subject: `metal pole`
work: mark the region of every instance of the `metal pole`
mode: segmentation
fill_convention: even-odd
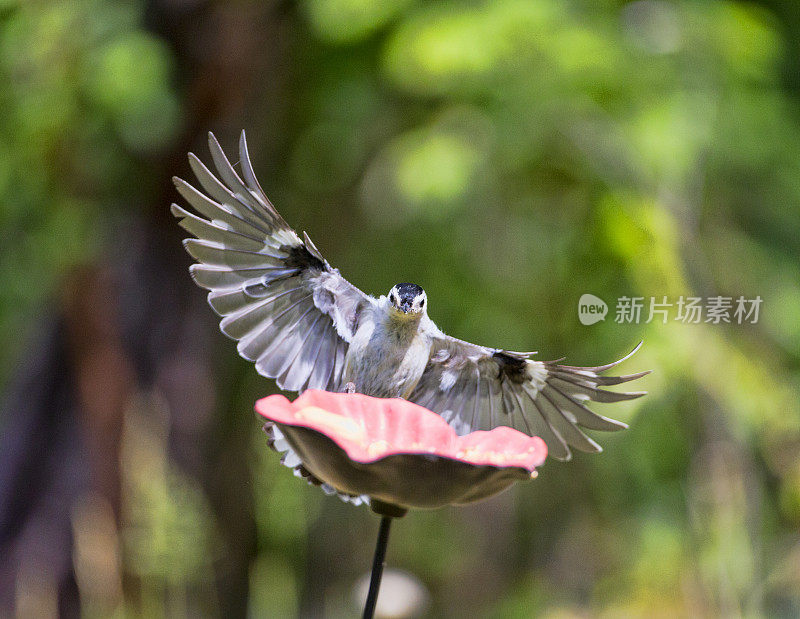
[[[373,563],[369,589],[363,615],[363,619],[372,619],[374,615],[376,605],[384,566],[392,517],[388,516],[383,516],[381,520],[379,532]]]

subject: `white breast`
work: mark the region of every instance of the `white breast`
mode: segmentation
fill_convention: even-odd
[[[395,325],[384,312],[376,311],[373,320],[363,320],[349,348],[345,363],[344,382],[354,382],[357,392],[378,397],[408,397],[421,377],[428,360],[430,345],[428,338],[418,334],[416,325]]]

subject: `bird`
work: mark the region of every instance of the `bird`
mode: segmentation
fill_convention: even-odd
[[[203,191],[177,177],[172,178],[178,191],[196,212],[173,203],[170,210],[191,237],[182,242],[195,263],[189,269],[195,283],[208,291],[208,303],[221,318],[220,331],[237,341],[238,353],[285,391],[302,392],[310,388],[331,391],[354,390],[367,395],[384,398],[401,397],[440,414],[460,435],[506,425],[545,441],[550,457],[569,461],[573,451],[600,452],[602,447],[583,430],[618,431],[628,425],[589,410],[587,402],[615,402],[637,398],[647,392],[616,392],[601,388],[628,382],[646,375],[647,371],[619,376],[602,375],[638,351],[641,342],[626,357],[605,365],[580,367],[531,358],[537,353],[512,351],[473,344],[444,334],[428,315],[428,298],[421,285],[400,282],[377,298],[360,291],[329,264],[305,232],[300,237],[285,221],[264,193],[253,171],[244,130],[239,145],[239,173],[230,162],[213,133],[207,139],[216,175],[191,152],[188,161]],[[284,463],[299,466],[299,459]]]

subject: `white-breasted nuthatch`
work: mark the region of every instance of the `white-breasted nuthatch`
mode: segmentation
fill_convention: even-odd
[[[521,353],[476,345],[447,336],[428,318],[426,293],[417,284],[401,283],[377,299],[362,292],[331,267],[305,233],[301,239],[273,207],[254,176],[243,131],[239,140],[241,178],[231,165],[212,133],[208,141],[219,179],[193,154],[188,155],[191,166],[206,194],[175,177],[176,188],[201,216],[173,204],[172,211],[186,230],[196,237],[183,241],[188,252],[197,260],[190,273],[198,285],[209,290],[208,302],[221,317],[221,331],[238,341],[238,353],[254,363],[260,373],[275,380],[281,389],[300,392],[312,388],[341,392],[349,382],[365,395],[406,398],[440,414],[459,434],[505,425],[545,440],[551,456],[564,460],[571,458],[570,447],[592,453],[602,449],[579,428],[610,431],[625,428],[625,424],[596,414],[585,405],[586,401],[613,402],[640,397],[644,392],[614,393],[600,387],[623,383],[643,376],[646,372],[616,377],[599,375],[623,360],[597,367],[578,367],[530,359],[534,353]]]

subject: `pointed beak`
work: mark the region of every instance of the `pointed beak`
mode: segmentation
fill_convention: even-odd
[[[407,299],[403,299],[400,304],[400,308],[401,308],[403,312],[408,313],[411,311],[412,306],[412,302]]]

